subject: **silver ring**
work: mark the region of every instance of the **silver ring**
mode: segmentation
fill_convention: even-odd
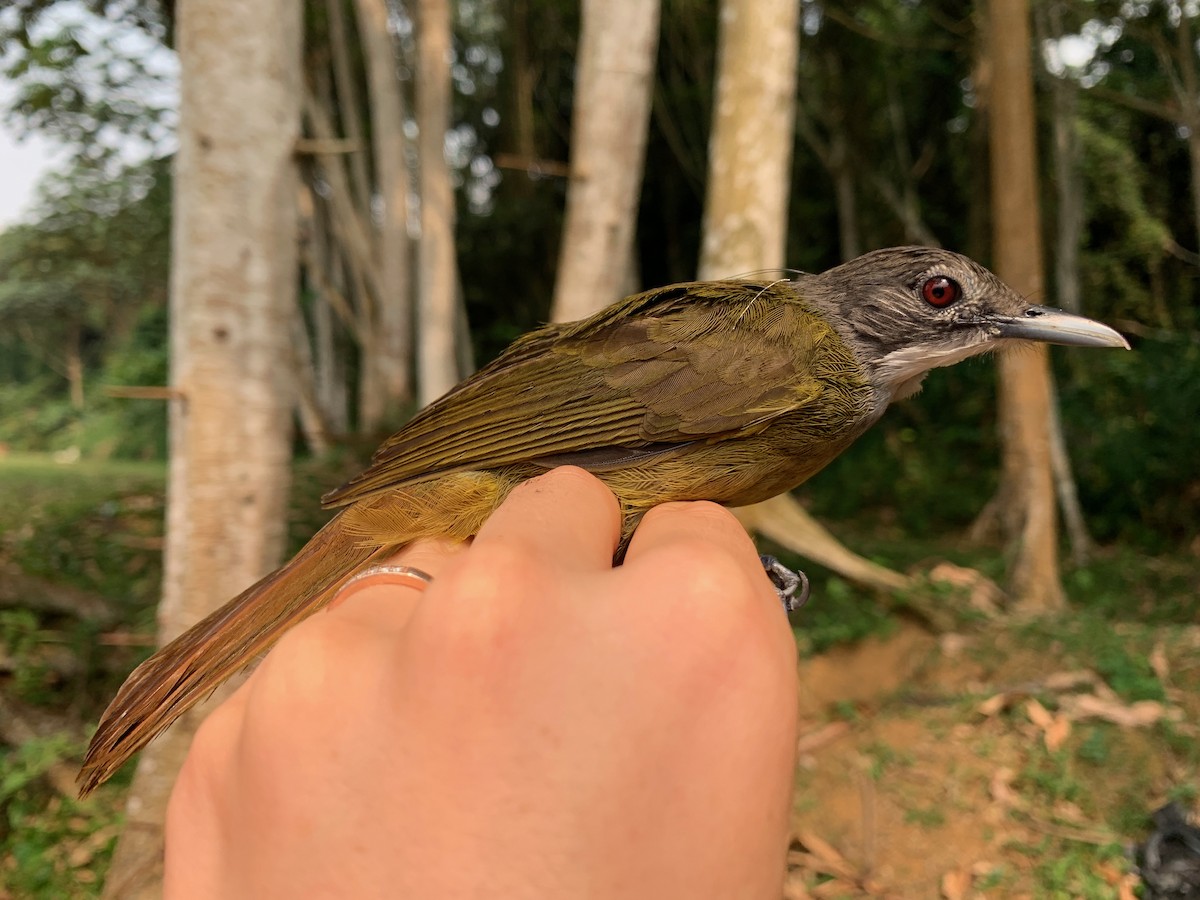
[[[433,577],[422,570],[411,566],[390,564],[382,564],[367,567],[355,574],[342,585],[341,591],[359,582],[372,578],[382,576],[391,576],[395,583],[422,591],[426,589],[433,581]]]

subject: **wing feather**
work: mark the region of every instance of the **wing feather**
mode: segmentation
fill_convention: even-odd
[[[709,282],[675,286],[632,297],[580,323],[548,326],[519,339],[504,354],[418,414],[378,450],[368,471],[324,498],[328,505],[342,505],[399,485],[451,471],[531,464],[546,458],[616,458],[623,453],[662,452],[699,440],[718,440],[759,431],[777,417],[808,405],[823,390],[818,376],[807,370],[815,345],[833,334],[804,302],[795,283]]]

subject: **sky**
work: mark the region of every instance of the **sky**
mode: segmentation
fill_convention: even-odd
[[[71,27],[76,38],[96,56],[91,65],[99,67],[111,59],[114,50],[128,58],[137,59],[153,77],[134,82],[134,90],[141,90],[150,102],[169,107],[176,101],[177,61],[174,53],[165,49],[152,38],[130,25],[91,14],[85,6],[67,1],[58,4],[39,20],[38,29],[49,32],[65,27]],[[49,170],[63,167],[70,155],[58,150],[56,144],[36,134],[21,139],[0,113],[0,230],[20,220],[32,211],[38,180]],[[129,163],[138,162],[157,152],[169,152],[172,141],[169,135],[155,148],[133,140],[119,149]],[[8,109],[15,90],[14,85],[0,77],[0,110]],[[0,16],[5,14],[5,0],[0,0]]]
[[[34,188],[41,175],[57,162],[54,145],[34,134],[19,143],[16,134],[0,116],[0,231],[16,222],[31,208],[34,196]],[[0,84],[0,97],[4,97],[6,85]]]

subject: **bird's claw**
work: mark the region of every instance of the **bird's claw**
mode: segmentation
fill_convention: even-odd
[[[765,572],[773,584],[786,612],[791,613],[805,606],[810,594],[810,582],[803,571],[789,569],[772,556],[764,554],[759,557]]]

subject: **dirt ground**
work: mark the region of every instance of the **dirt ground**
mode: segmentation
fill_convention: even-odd
[[[1138,879],[1126,854],[1149,831],[1149,813],[1176,795],[1193,801],[1198,783],[1195,765],[1200,709],[1194,684],[1200,672],[1200,628],[1175,629],[1152,646],[1148,662],[1165,688],[1164,700],[1123,701],[1102,678],[1052,642],[1046,650],[1031,649],[1005,625],[972,634],[935,637],[915,625],[904,625],[889,637],[872,639],[802,662],[802,731],[786,898],[816,897],[963,898],[988,897],[1134,897]],[[1175,682],[1191,678],[1186,690]]]

